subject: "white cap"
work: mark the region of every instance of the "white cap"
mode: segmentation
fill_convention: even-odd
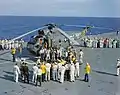
[[[25,58],[21,58],[21,61],[25,61]]]
[[[120,59],[117,59],[118,62]]]

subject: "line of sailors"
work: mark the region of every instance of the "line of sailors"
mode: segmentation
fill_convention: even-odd
[[[58,60],[56,59],[61,58],[62,54],[62,50],[59,48],[55,48],[57,49],[53,48],[49,49],[44,48],[39,51],[40,57],[42,61],[49,60]]]
[[[19,40],[13,41],[9,40],[5,39],[6,40],[0,40],[0,50],[9,50],[13,48],[19,49],[17,48],[21,47],[22,43],[24,43],[24,40],[17,41]]]
[[[37,64],[34,64],[33,68],[32,66],[32,82],[35,83],[36,87],[37,86],[39,81],[40,85],[41,87],[41,82],[48,81],[52,80],[57,81],[61,83],[64,83],[64,80],[71,81],[69,82],[74,82],[76,77],[77,79],[79,76],[80,64],[72,54],[69,55],[70,59],[71,60],[66,61],[64,60],[63,59],[51,62],[49,60],[47,61],[43,61]],[[22,79],[25,83],[27,79],[27,83],[29,83],[29,70],[26,62],[24,61],[22,61],[20,69],[19,68],[17,65],[18,64],[16,64],[14,68],[15,76],[15,81],[18,82],[18,75],[21,74]],[[88,75],[90,72],[90,65],[87,63],[85,71],[85,76],[84,80],[88,82],[89,80]],[[38,60],[40,60],[39,58]],[[17,66],[17,69],[16,67]],[[17,74],[16,73],[17,71]],[[17,79],[16,77],[17,76]]]
[[[81,40],[81,44],[83,47],[87,47],[92,48],[90,47],[97,48],[120,48],[120,40],[119,39],[109,38],[98,38],[96,37],[92,38],[89,37],[85,38]]]

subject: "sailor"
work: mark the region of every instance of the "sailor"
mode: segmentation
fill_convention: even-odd
[[[40,57],[38,57],[37,62],[36,61],[37,65],[38,65],[42,64],[41,63]]]
[[[4,49],[5,41],[3,40],[1,41],[2,49],[3,51]]]
[[[23,63],[25,64],[23,68],[24,81],[24,84],[27,78],[27,83],[29,83],[29,70],[27,64],[28,63]]]
[[[41,49],[40,52],[41,59],[43,62],[44,56],[44,49]]]
[[[19,56],[21,59],[22,51],[22,44],[19,44],[18,46],[18,42],[17,43],[18,47],[17,45],[17,47],[19,51]]]
[[[89,76],[91,69],[90,65],[88,64],[90,63],[87,63],[85,69],[85,75],[84,80],[85,82],[89,82]]]
[[[14,78],[15,82],[18,82],[19,74],[20,74],[20,70],[17,64],[17,62],[14,66],[13,70],[14,74]]]
[[[70,63],[66,63],[68,64],[65,64],[65,70],[66,68],[65,73],[65,80],[69,81],[70,79]]]
[[[74,76],[75,72],[75,66],[73,62],[71,60],[70,71],[70,81],[73,82],[75,81],[75,74]]]
[[[61,74],[60,79],[60,83],[63,83],[64,81],[65,68],[65,65],[62,65],[60,69],[61,69]]]
[[[54,63],[52,67],[52,72],[53,80],[56,81],[58,80],[58,75],[57,71],[58,67],[57,62],[54,62]]]
[[[10,51],[11,48],[11,43],[10,39],[8,45]]]
[[[76,78],[79,77],[79,71],[80,69],[78,60],[76,60],[75,65],[75,76]]]
[[[93,48],[95,48],[95,38],[93,38],[92,45]]]
[[[46,79],[44,80],[49,81],[50,81],[50,73],[51,63],[50,65],[49,61],[45,64],[46,68]]]
[[[104,42],[101,37],[100,42],[100,48],[103,48],[103,42]]]
[[[45,80],[46,68],[45,64],[44,63],[43,61],[41,65],[41,67],[40,65],[42,72],[42,82],[46,81]]]
[[[13,55],[13,62],[15,62],[15,58],[16,50],[17,49],[13,48],[11,50],[12,57]]]
[[[40,65],[37,70],[37,76],[36,85],[37,87],[39,81],[40,85],[41,87],[42,77],[42,71],[40,67]]]
[[[83,58],[84,54],[81,48],[80,51],[79,56],[80,64],[84,63],[83,62]]]
[[[109,48],[112,48],[112,39],[110,37],[109,42]]]
[[[120,73],[120,59],[117,59],[117,77]]]
[[[47,52],[47,59],[45,60],[50,60],[50,49],[48,49]]]
[[[24,75],[23,70],[24,66],[24,62],[25,61],[21,60],[20,68],[22,81],[24,80]]]
[[[58,61],[58,67],[57,65],[58,69],[58,81],[60,79],[60,75],[62,64],[61,65],[60,61]]]
[[[36,64],[34,64],[34,66],[32,68],[33,75],[32,78],[32,82],[36,83],[37,76],[37,72],[38,68]]]

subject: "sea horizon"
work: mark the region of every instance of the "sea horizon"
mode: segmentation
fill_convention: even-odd
[[[94,29],[94,28],[89,30],[88,33],[89,35],[90,31],[94,36],[94,34],[98,35],[96,34],[102,33],[115,32],[120,29],[120,18],[114,17],[75,17],[69,16],[71,17],[65,16],[17,16],[9,15],[11,16],[5,15],[6,16],[0,15],[0,39],[6,39],[4,38],[11,39],[17,36],[18,36],[27,32],[43,26],[46,24],[50,23],[54,23],[60,25],[60,24],[73,25],[79,25],[90,26],[88,25],[106,28],[111,28],[114,30],[112,31],[105,29]],[[72,32],[79,31],[81,32],[83,29],[83,27],[72,27],[60,26],[60,28],[67,32],[74,31]],[[27,41],[30,37],[31,36],[36,34],[34,33],[29,35],[22,39],[27,39]]]

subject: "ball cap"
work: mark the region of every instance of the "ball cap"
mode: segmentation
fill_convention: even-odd
[[[117,59],[118,62],[120,59]]]

